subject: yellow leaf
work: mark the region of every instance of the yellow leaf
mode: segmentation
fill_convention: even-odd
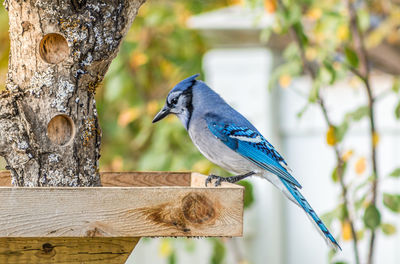
[[[311,20],[314,21],[319,19],[322,15],[322,10],[320,8],[314,7],[310,9],[309,9],[307,13],[306,12],[306,17]]]
[[[124,110],[119,114],[117,124],[122,127],[126,127],[129,123],[137,119],[141,113],[140,109],[138,108],[129,108]]]
[[[357,77],[352,77],[349,81],[349,85],[353,88],[358,88],[360,85],[360,79]]]
[[[336,36],[338,40],[339,39],[342,42],[348,39],[349,35],[349,29],[348,25],[344,24],[343,24],[339,26],[336,32]]]
[[[387,39],[388,43],[393,44],[397,44],[400,40],[400,34],[396,31],[391,31],[391,32],[387,37]]]
[[[374,132],[372,140],[373,145],[375,148],[378,144],[380,140],[379,134],[376,132]]]
[[[353,154],[353,150],[349,150],[345,152],[342,156],[342,160],[346,162],[347,161],[350,159]]]
[[[136,51],[132,53],[130,57],[130,61],[129,61],[132,68],[137,68],[142,65],[147,63],[148,61],[148,57],[145,53],[137,51]]]
[[[362,240],[364,236],[364,230],[358,230],[356,234],[358,240]]]
[[[366,169],[366,158],[364,157],[360,157],[355,164],[355,172],[360,175],[364,173]]]
[[[325,36],[324,32],[320,31],[316,32],[314,34],[315,41],[320,44],[322,44],[326,39],[326,34]]]
[[[174,68],[172,64],[168,61],[164,59],[162,59],[160,63],[160,68],[162,72],[163,76],[167,77],[172,75]]]
[[[228,5],[239,5],[243,6],[245,5],[245,1],[243,0],[228,0]]]
[[[383,40],[386,35],[385,33],[386,33],[384,29],[382,28],[377,28],[368,35],[366,39],[366,45],[368,49],[371,48],[378,46]]]
[[[165,121],[168,123],[173,123],[177,121],[177,118],[176,120],[175,115],[172,114],[168,115],[166,118],[165,116]]]
[[[264,0],[264,7],[266,12],[269,13],[274,13],[276,10],[277,4],[276,0]]]
[[[172,249],[171,242],[169,239],[162,239],[159,248],[159,252],[160,256],[164,257],[165,258],[169,257],[172,253]]]
[[[341,63],[340,63],[336,61],[332,63],[332,65],[335,70],[339,70],[341,66]]]
[[[123,167],[123,161],[122,157],[118,156],[117,156],[112,160],[111,165],[111,170],[114,171],[122,171]]]
[[[209,174],[211,169],[212,164],[207,160],[203,159],[197,162],[193,165],[193,170],[200,173],[205,174]]]
[[[330,146],[334,146],[337,142],[335,134],[335,130],[334,126],[330,126],[327,132],[326,137],[327,144]]]
[[[311,47],[307,47],[305,53],[305,57],[306,55],[307,60],[311,61],[315,59],[317,55],[317,51],[316,49]]]
[[[159,105],[157,101],[156,100],[152,100],[148,103],[147,104],[146,109],[147,113],[151,116],[154,116],[159,110]]]
[[[352,239],[352,235],[350,222],[348,221],[344,221],[342,224],[342,238],[344,241],[348,241]]]
[[[281,75],[279,79],[279,83],[282,88],[285,88],[289,86],[291,82],[291,76],[287,74],[282,74],[284,75]]]

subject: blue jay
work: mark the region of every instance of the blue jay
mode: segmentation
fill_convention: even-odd
[[[168,94],[165,105],[154,118],[153,124],[170,114],[175,114],[182,122],[194,144],[207,159],[228,171],[236,174],[236,176],[226,177],[211,175],[205,180],[206,187],[214,178],[216,187],[223,181],[234,183],[252,175],[259,176],[266,179],[283,192],[286,197],[304,210],[316,227],[329,246],[335,249],[341,249],[338,243],[304,197],[299,191],[302,187],[296,179],[292,176],[285,160],[248,120],[230,106],[216,93],[203,82],[195,79],[200,75],[196,74],[178,83]]]

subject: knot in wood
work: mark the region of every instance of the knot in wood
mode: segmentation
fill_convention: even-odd
[[[200,224],[207,222],[215,218],[215,210],[212,202],[204,195],[196,193],[191,193],[187,195],[182,199],[182,209],[184,216],[188,221],[193,223]]]
[[[53,252],[54,246],[52,244],[48,243],[44,243],[42,246],[42,248],[43,252],[47,254],[51,253],[52,250]]]

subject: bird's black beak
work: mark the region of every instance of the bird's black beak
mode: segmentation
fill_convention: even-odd
[[[153,123],[155,123],[166,117],[169,113],[170,115],[170,108],[168,106],[164,106],[160,111],[154,118],[152,122]]]

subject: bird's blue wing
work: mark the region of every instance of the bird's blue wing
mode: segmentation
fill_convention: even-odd
[[[287,163],[283,158],[265,138],[256,130],[242,126],[236,126],[233,124],[226,124],[217,122],[211,118],[206,119],[207,125],[212,134],[219,139],[230,148],[254,163],[258,166],[280,177],[300,188],[302,187],[295,178],[288,172]]]

